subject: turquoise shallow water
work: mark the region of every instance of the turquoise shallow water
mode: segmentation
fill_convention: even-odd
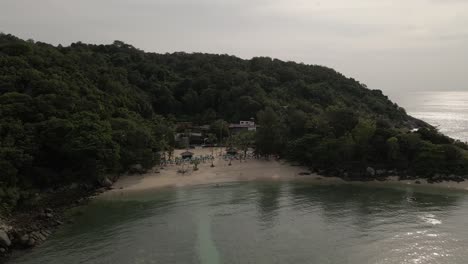
[[[157,190],[141,193],[117,195],[111,198],[94,200],[91,204],[81,209],[83,213],[76,220],[74,224],[65,226],[41,246],[11,262],[16,264],[109,263],[115,264],[134,263],[347,263],[466,263],[468,256],[468,196],[466,192],[406,186],[388,187],[379,187],[367,185],[319,185],[311,183],[277,182],[225,183],[219,187],[213,185]]]

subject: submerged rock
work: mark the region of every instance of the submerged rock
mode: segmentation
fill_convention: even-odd
[[[46,240],[46,236],[45,236],[40,232],[36,231],[31,234],[31,235],[34,240],[35,238],[35,241],[44,241]]]
[[[1,230],[0,231],[0,246],[7,247],[11,246],[11,242],[8,235],[5,231]]]
[[[24,235],[20,237],[19,241],[21,245],[26,246],[28,246],[28,241],[29,243],[30,238],[28,234],[24,234]]]
[[[30,238],[28,241],[27,245],[28,247],[32,247],[36,245],[36,240],[34,238]]]
[[[50,236],[51,235],[51,231],[47,230],[41,230],[41,233],[46,237]]]

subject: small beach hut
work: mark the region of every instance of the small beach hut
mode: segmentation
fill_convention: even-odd
[[[195,154],[189,151],[186,151],[180,154],[183,160],[184,159],[191,159],[193,156]]]

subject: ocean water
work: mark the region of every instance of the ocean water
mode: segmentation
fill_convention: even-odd
[[[349,184],[329,185],[300,182],[244,182],[223,184],[218,187],[214,185],[156,190],[140,193],[118,195],[105,199],[98,199],[82,209],[82,213],[73,225],[66,225],[41,246],[11,262],[17,264],[72,264],[76,263],[99,264],[159,263],[204,264],[255,264],[340,263],[411,264],[439,263],[466,264],[468,259],[468,196],[465,192],[427,188],[419,186],[397,186],[389,187]]]
[[[137,193],[129,193],[95,200],[82,208],[74,223],[63,227],[42,245],[23,255],[12,260],[13,264],[71,264],[78,263],[101,264],[191,263],[198,264],[245,264],[300,263],[339,264],[343,263],[356,264],[368,263],[379,264],[435,264],[439,263],[462,264],[468,263],[468,193],[464,191],[445,190],[419,186],[381,186],[346,184],[334,185],[316,184],[304,182],[244,182],[223,184],[219,187],[212,185],[178,188],[162,189]],[[426,92],[392,96],[393,100],[406,109],[408,113],[438,127],[444,134],[468,142],[468,92]]]
[[[400,94],[396,94],[390,97],[401,106],[405,108],[408,114],[425,121],[439,128],[441,132],[453,138],[466,142],[468,141],[468,92],[462,91],[441,91],[437,92],[412,92]]]

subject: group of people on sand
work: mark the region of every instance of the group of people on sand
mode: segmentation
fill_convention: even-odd
[[[245,160],[249,159],[258,158],[253,152],[248,152],[244,154],[238,154],[234,155],[230,154],[226,154],[222,155],[222,159],[225,161],[236,160]]]
[[[160,164],[162,167],[174,165],[183,167],[179,170],[187,173],[187,168],[183,168],[188,165],[194,165],[194,168],[197,168],[197,165],[202,163],[211,162],[212,164],[215,159],[215,156],[211,154],[201,155],[190,157],[192,158],[176,157],[175,158],[169,157],[170,158],[163,157]],[[226,153],[219,153],[219,159],[229,162],[229,166],[233,160],[244,161],[252,159],[257,159],[260,157],[252,151],[249,151],[245,153],[230,154]]]
[[[163,158],[161,161],[161,166],[176,165],[180,165],[190,163],[190,164],[197,163],[205,163],[205,162],[214,160],[214,156],[212,155],[198,155],[200,156],[189,158],[176,157],[173,159],[171,158],[167,159]]]

